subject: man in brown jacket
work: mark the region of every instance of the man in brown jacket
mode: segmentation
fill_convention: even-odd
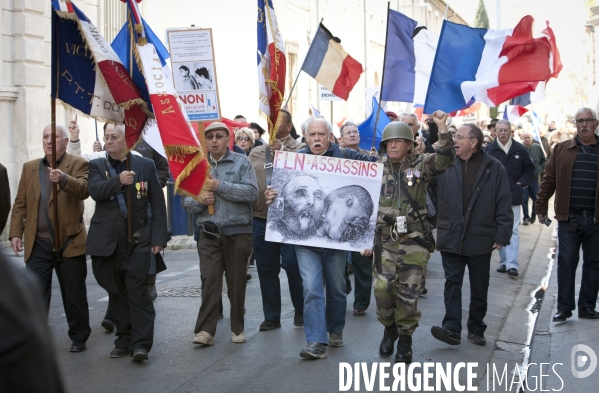
[[[305,146],[291,137],[290,133],[293,126],[291,116],[288,111],[282,110],[282,122],[276,133],[276,140],[271,147],[266,144],[257,147],[252,150],[249,157],[255,170],[258,187],[258,198],[253,207],[253,250],[256,262],[260,284],[265,319],[260,326],[260,330],[270,330],[281,327],[280,321],[281,313],[281,296],[279,276],[281,266],[285,269],[287,274],[291,299],[295,310],[294,321],[294,326],[303,326],[303,287],[294,245],[271,242],[265,241],[266,218],[268,212],[264,193],[272,175],[272,156],[276,150],[295,152]],[[267,147],[271,158],[268,163],[265,161]]]
[[[555,147],[547,165],[537,198],[536,207],[539,222],[543,223],[547,219],[549,198],[555,193],[554,207],[558,226],[559,247],[558,252],[558,289],[557,312],[553,318],[553,322],[562,322],[571,317],[575,307],[575,280],[581,244],[583,251],[583,271],[578,303],[578,318],[599,319],[599,314],[595,309],[599,288],[599,203],[599,170],[598,137],[595,133],[599,123],[595,112],[588,108],[581,108],[576,112],[575,119],[577,134],[573,139],[558,143]]]
[[[56,126],[56,146],[57,168],[50,168],[52,152],[51,126],[47,125],[43,132],[44,158],[30,161],[24,164],[11,217],[10,238],[12,247],[16,255],[23,250],[22,236],[25,235],[25,260],[27,269],[34,273],[41,281],[45,310],[49,311],[52,287],[52,272],[55,268],[60,285],[63,303],[69,327],[69,336],[72,341],[71,352],[80,352],[86,349],[86,341],[91,333],[85,283],[87,272],[85,253],[87,237],[83,219],[84,205],[83,200],[88,197],[88,164],[86,160],[66,153],[68,140],[66,130],[63,126]],[[57,226],[63,253],[62,262],[55,262],[52,253],[54,235]],[[52,183],[58,183],[57,199],[59,216],[58,226],[54,223],[53,208]]]

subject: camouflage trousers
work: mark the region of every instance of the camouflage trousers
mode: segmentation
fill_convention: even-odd
[[[424,276],[430,256],[428,250],[409,238],[401,237],[395,242],[388,237],[384,237],[382,243],[382,257],[381,272],[374,266],[373,273],[374,293],[376,301],[378,320],[387,327],[396,325],[400,334],[412,335],[416,328],[421,317],[421,313],[417,307],[418,299],[424,286]]]

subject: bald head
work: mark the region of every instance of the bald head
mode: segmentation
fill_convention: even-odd
[[[56,151],[56,158],[58,159],[63,156],[66,151],[67,146],[68,142],[68,137],[66,127],[56,124],[56,137],[55,141]],[[45,155],[48,160],[50,160],[52,156],[52,125],[50,124],[44,128],[43,133],[43,146]]]

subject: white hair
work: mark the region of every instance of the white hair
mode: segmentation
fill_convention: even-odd
[[[56,124],[56,130],[60,130],[62,133],[62,139],[64,140],[68,139],[67,129],[62,125],[60,124]],[[50,128],[51,131],[52,124],[48,124],[44,129],[44,132],[46,128]]]
[[[332,126],[324,117],[320,116],[316,117],[312,117],[305,121],[302,125],[302,131],[304,134],[304,136],[306,136],[310,126],[313,122],[318,121],[325,123],[327,131],[327,135],[328,135],[332,134],[333,130],[332,131]]]

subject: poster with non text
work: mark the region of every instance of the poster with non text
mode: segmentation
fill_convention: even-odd
[[[168,30],[168,38],[170,49],[174,85],[177,92],[191,121],[215,121],[221,119],[212,38],[212,29],[192,29],[190,30]]]
[[[265,239],[267,241],[350,251],[360,251],[372,247],[383,171],[383,165],[375,162],[361,161],[340,158],[276,151],[273,162],[272,188],[278,191],[277,197],[269,206]]]

